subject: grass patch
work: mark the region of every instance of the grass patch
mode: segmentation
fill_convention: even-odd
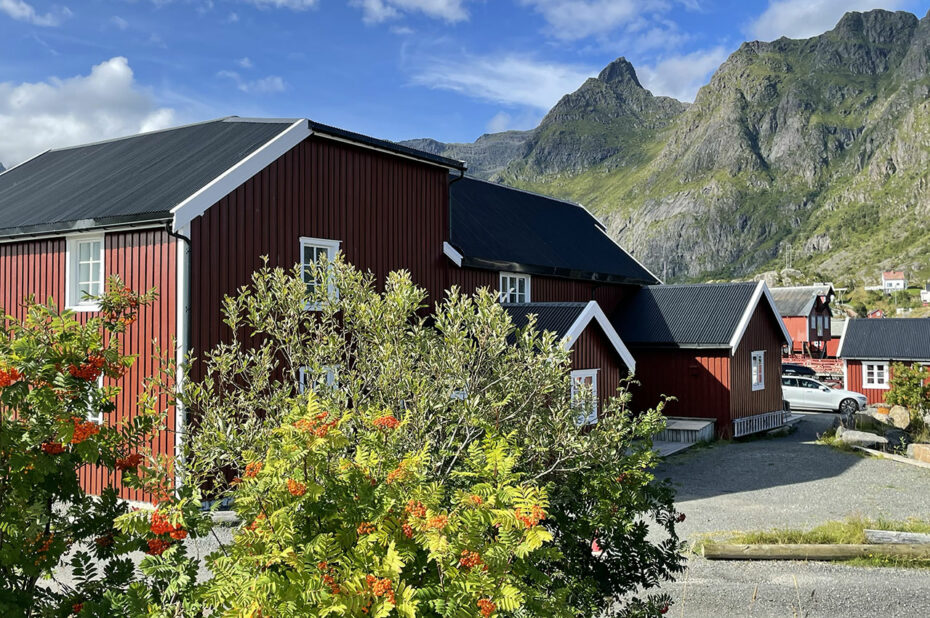
[[[871,529],[930,534],[930,521],[914,518],[901,521],[852,517],[839,521],[831,521],[808,530],[787,528],[735,533],[724,539],[715,539],[722,542],[738,544],[866,544],[865,529]],[[848,565],[874,567],[901,567],[930,569],[930,559],[904,559],[874,556],[874,557],[853,559],[844,563]],[[710,537],[697,542],[692,549],[695,553],[699,553],[704,542],[711,542]]]

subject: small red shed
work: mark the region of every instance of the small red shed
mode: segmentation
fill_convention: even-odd
[[[846,389],[864,394],[870,404],[883,403],[893,375],[893,364],[898,362],[908,365],[916,363],[930,366],[930,318],[892,318],[888,319],[848,319],[843,333],[838,354],[844,364],[844,385]]]
[[[786,416],[781,387],[781,348],[792,340],[779,315],[765,282],[647,286],[641,289],[626,308],[615,316],[613,323],[638,362],[636,379],[641,383],[633,398],[640,406],[653,407],[664,394],[677,398],[665,408],[667,415],[715,419],[717,436],[736,437],[781,426]]]
[[[808,286],[780,287],[771,288],[771,293],[783,321],[793,341],[791,352],[807,354],[813,357],[822,358],[828,354],[828,343],[831,339],[831,303],[835,293],[831,285],[827,284]]]

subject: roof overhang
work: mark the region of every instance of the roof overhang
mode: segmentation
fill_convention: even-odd
[[[749,323],[759,304],[764,300],[770,308],[783,336],[783,340],[790,348],[793,344],[793,340],[788,332],[781,315],[777,308],[771,293],[764,281],[759,281],[753,294],[745,309],[729,343],[730,352],[732,356],[736,351],[748,327]]]
[[[647,280],[606,273],[602,273],[551,266],[534,265],[507,261],[466,256],[450,243],[443,242],[443,252],[457,267],[502,272],[510,272],[603,283],[635,285],[653,285],[660,280]]]
[[[161,227],[171,223],[172,219],[171,214],[167,213],[150,213],[93,219],[87,219],[13,228],[0,229],[0,244],[14,242],[30,241],[58,237],[65,235],[96,231],[112,231],[130,229]]]
[[[635,360],[630,352],[596,301],[590,300],[571,326],[562,340],[562,344],[566,350],[570,350],[591,322],[595,321],[602,329],[616,352],[620,356],[631,372],[635,372]]]
[[[184,228],[195,218],[203,214],[209,208],[311,135],[308,119],[299,119],[271,140],[177,205],[170,211],[173,218],[173,228],[175,232]]]

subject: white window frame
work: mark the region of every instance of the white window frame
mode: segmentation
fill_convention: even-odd
[[[104,421],[104,416],[103,411],[96,415],[92,414],[92,410],[89,408],[85,416],[87,421],[95,423],[99,425],[103,425]],[[102,373],[98,378],[96,384],[98,389],[102,389],[104,384],[104,377]]]
[[[889,362],[872,362],[862,361],[862,382],[863,388],[876,389],[880,389],[885,390],[890,388]],[[880,372],[884,380],[880,382],[875,379],[869,380],[869,367],[872,367],[873,377],[877,378]]]
[[[578,426],[598,423],[598,398],[599,394],[598,387],[598,369],[583,369],[581,370],[574,370],[570,372],[571,384],[571,404],[573,407],[580,406],[580,402],[576,400],[578,395],[577,390],[577,385],[584,382],[585,378],[591,377],[592,402],[591,400],[591,410],[583,410],[579,416],[577,422]]]
[[[327,366],[322,369],[325,373],[325,386],[332,388],[337,385],[337,368],[333,366]],[[306,391],[307,387],[308,367],[300,367],[298,373],[298,392],[303,395]],[[312,389],[316,392],[316,387]],[[315,384],[319,384],[318,380]]]
[[[324,249],[327,251],[327,260],[332,263],[340,249],[341,241],[337,240],[306,237],[299,237],[299,252],[301,280],[306,282],[306,278],[305,273],[307,264],[304,260],[305,248]],[[328,289],[328,294],[331,299],[337,299],[337,292],[334,282],[331,280],[327,283]],[[319,310],[319,307],[313,303],[308,303],[308,309],[313,310]]]
[[[750,374],[752,391],[759,391],[765,389],[765,350],[751,351],[751,366]]]
[[[523,304],[531,302],[531,275],[522,273],[501,272],[499,278],[499,299],[502,304]],[[525,299],[521,300],[511,301],[510,298],[511,294],[517,296],[520,294],[512,287],[514,281],[525,281]]]
[[[105,247],[103,234],[95,235],[82,234],[75,236],[66,237],[65,282],[66,294],[65,305],[67,309],[77,312],[91,312],[100,311],[99,302],[85,300],[79,289],[79,269],[80,245],[89,242],[99,242],[99,250],[98,259],[100,267],[99,289],[98,293],[102,294],[105,290],[106,273],[105,268]]]

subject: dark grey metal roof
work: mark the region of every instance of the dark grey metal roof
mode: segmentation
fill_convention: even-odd
[[[451,245],[463,255],[462,266],[598,281],[644,285],[659,283],[658,279],[612,240],[597,219],[579,205],[481,180],[466,177],[451,184]]]
[[[395,142],[372,137],[316,122],[308,119],[309,126],[312,131],[332,136],[396,153],[412,157],[420,160],[432,162],[442,166],[464,171],[467,167],[464,162],[414,148]]]
[[[625,343],[629,346],[705,347],[712,348],[728,347],[755,291],[757,283],[739,283],[662,285],[643,287],[632,299],[611,321]]]
[[[930,361],[930,318],[888,318],[886,319],[852,319],[848,320],[841,344],[840,357],[850,359],[896,360]]]
[[[516,328],[525,328],[529,322],[529,317],[532,313],[537,316],[535,328],[539,331],[552,331],[558,340],[565,337],[569,330],[587,306],[586,302],[551,302],[544,303],[506,304],[502,305],[510,316]]]
[[[777,287],[770,290],[779,312],[782,317],[803,316],[808,316],[819,298],[828,296],[832,291],[832,287],[828,285],[816,285],[812,286]]]
[[[298,119],[254,119],[231,117],[84,145],[47,151],[0,175],[0,237],[62,232],[93,227],[170,219],[172,209],[289,128]],[[386,141],[308,121],[314,132],[457,169],[464,169],[463,163]]]
[[[289,127],[295,120],[259,121],[227,118],[75,147],[50,150],[0,175],[0,236],[73,230],[76,223],[90,220],[97,225],[170,218],[170,210]]]

